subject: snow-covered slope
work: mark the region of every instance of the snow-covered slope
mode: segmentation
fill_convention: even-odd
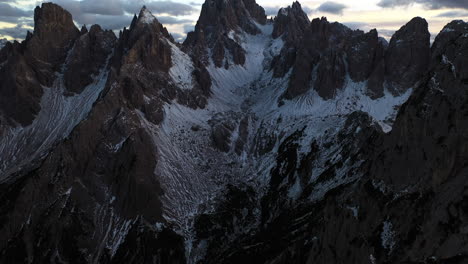
[[[394,96],[387,91],[381,99],[373,100],[365,94],[366,82],[356,83],[347,78],[345,87],[333,100],[323,100],[313,89],[307,94],[281,104],[277,103],[288,86],[289,74],[282,78],[275,78],[269,68],[269,64],[274,56],[278,55],[283,45],[282,38],[272,39],[273,26],[270,22],[263,26],[257,24],[262,34],[253,35],[231,31],[229,37],[239,43],[247,53],[245,65],[230,64],[228,70],[224,67],[218,68],[212,62],[208,69],[213,82],[212,93],[206,108],[195,110],[174,102],[164,107],[165,118],[160,126],[151,124],[141,114],[142,124],[153,136],[160,158],[155,173],[160,178],[164,191],[165,218],[171,223],[175,223],[186,236],[192,236],[191,230],[194,216],[202,212],[210,211],[210,203],[227,184],[250,183],[261,191],[267,188],[280,144],[294,133],[305,128],[304,135],[298,143],[302,147],[300,155],[308,154],[312,141],[322,141],[343,129],[347,116],[356,111],[367,112],[386,132],[390,131],[398,107],[408,99],[411,90],[399,96]],[[190,86],[188,58],[177,47],[173,46],[174,61],[170,73],[176,83],[186,90]],[[309,175],[311,182],[327,168],[326,162],[338,153],[339,145],[337,149],[322,153],[322,158],[313,174]],[[227,128],[227,149],[221,150],[215,147],[216,132],[219,127]],[[302,193],[297,185],[290,190],[290,198],[297,197]],[[322,194],[328,189],[325,185]],[[314,198],[321,194],[315,193]]]
[[[45,92],[41,100],[41,110],[32,124],[26,127],[14,127],[6,126],[2,129],[3,133],[0,139],[0,155],[2,158],[0,164],[0,181],[20,170],[31,167],[35,161],[47,154],[51,147],[60,140],[68,136],[76,125],[80,123],[86,117],[100,93],[104,88],[108,75],[107,65],[106,64],[94,78],[93,83],[86,87],[82,93],[67,97],[63,74],[57,73],[57,77],[52,87],[43,87]]]

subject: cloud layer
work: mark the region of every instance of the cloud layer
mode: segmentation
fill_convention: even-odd
[[[182,27],[186,24],[195,24],[193,18],[187,17],[198,13],[199,9],[193,5],[186,4],[164,0],[165,1],[141,0],[40,0],[44,2],[51,1],[58,4],[67,10],[72,14],[75,21],[80,25],[100,24],[104,29],[119,30],[130,25],[134,13],[138,13],[142,6],[144,5],[156,15],[162,24],[169,25],[178,25]],[[24,38],[27,30],[32,26],[33,10],[26,11],[15,6],[14,1],[10,0],[0,0],[0,22],[5,22],[15,24],[15,26],[0,29],[0,35],[7,36],[18,39]]]
[[[335,14],[342,15],[345,8],[346,10],[347,6],[343,4],[330,1],[327,1],[319,6],[317,9],[317,11],[322,12],[333,14]]]
[[[384,7],[390,7],[407,6],[413,4],[421,4],[430,9],[453,8],[457,8],[468,9],[468,0],[381,0],[378,4],[379,6]]]
[[[343,4],[336,2],[330,1],[326,1],[320,5],[316,8],[311,8],[307,6],[303,5],[302,8],[305,13],[309,15],[315,14],[318,13],[325,13],[338,15],[342,15],[344,10],[348,7],[347,6]],[[279,13],[280,6],[265,6],[264,8],[267,16],[275,16]]]

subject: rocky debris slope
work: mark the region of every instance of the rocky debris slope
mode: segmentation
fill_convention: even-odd
[[[115,43],[116,39],[113,33],[109,31],[104,31],[98,26],[93,27],[91,31],[80,33],[74,25],[70,14],[60,7],[53,4],[45,4],[40,8],[36,8],[35,15],[36,23],[34,33],[29,33],[27,39],[21,43],[16,42],[7,44],[0,52],[0,61],[3,61],[0,67],[1,83],[0,100],[4,100],[3,109],[0,114],[0,154],[2,158],[0,165],[0,181],[26,167],[30,168],[49,151],[52,146],[67,136],[77,124],[85,118],[107,81],[108,71],[107,65]]]
[[[465,148],[463,139],[466,75],[466,36],[468,28],[464,22],[454,20],[438,35],[431,51],[426,21],[416,17],[394,35],[389,45],[380,38],[376,29],[366,33],[320,18],[310,21],[298,2],[280,10],[275,20],[267,21],[263,9],[251,0],[208,0],[204,5],[196,27],[183,44],[177,43],[145,6],[118,38],[96,25],[79,30],[74,27],[70,14],[54,4],[43,4],[35,13],[35,31],[22,43],[9,43],[0,52],[0,77],[22,86],[0,85],[0,99],[31,100],[29,110],[1,108],[0,169],[0,258],[2,262],[159,263],[425,263],[463,263],[465,256],[464,168]],[[37,51],[43,54],[41,59],[27,55]],[[45,37],[56,31],[63,32],[61,36]]]

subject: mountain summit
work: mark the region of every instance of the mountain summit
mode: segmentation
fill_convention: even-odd
[[[468,23],[454,20],[437,36],[431,48],[427,22],[421,18],[414,18],[393,35],[389,44],[376,31],[353,30],[337,22],[331,23],[324,17],[310,20],[298,2],[279,10],[275,18],[267,21],[264,9],[251,0],[209,0],[204,3],[197,25],[183,44],[176,43],[164,25],[145,7],[119,35],[95,25],[77,30],[69,13],[56,4],[45,3],[35,11],[35,28],[22,43],[8,42],[0,52],[0,263],[192,263],[464,263],[468,261],[466,231],[467,221],[466,162],[468,155],[467,135]]]
[[[239,33],[243,32],[254,35],[261,33],[257,25],[266,25],[266,17],[264,9],[256,4],[254,0],[232,0],[228,1],[220,0],[211,0],[205,2],[202,7],[200,17],[195,27],[195,31],[188,33],[187,38],[183,45],[196,56],[202,58],[206,64],[211,58],[217,67],[223,66],[228,67],[230,58],[234,64],[242,65],[245,61],[245,50],[236,41],[232,39],[231,34],[235,32]],[[210,58],[206,52],[207,48],[212,49],[212,53]]]

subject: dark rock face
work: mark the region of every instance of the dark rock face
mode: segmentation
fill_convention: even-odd
[[[47,74],[39,75],[41,83],[48,86],[52,85],[53,78],[51,75],[54,71],[58,71],[60,66],[65,60],[68,49],[72,46],[74,42],[80,35],[79,31],[75,26],[71,14],[57,5],[50,3],[46,3],[41,7],[37,7],[34,12],[35,16],[34,18],[35,24],[34,33],[26,45],[27,49],[26,53],[29,54],[37,60],[33,61],[39,66],[47,69],[47,63],[52,65]]]
[[[276,39],[281,36],[287,42],[292,42],[296,44],[301,39],[304,32],[310,23],[310,21],[306,13],[302,9],[300,3],[296,1],[290,7],[280,9],[274,21],[274,27],[272,37]]]
[[[272,62],[271,68],[273,69],[275,77],[284,77],[293,65],[295,61],[297,50],[301,44],[304,33],[310,24],[310,20],[303,10],[299,2],[294,2],[292,6],[280,9],[274,21],[272,36],[274,39],[281,37],[285,43],[280,55],[275,57]]]
[[[209,60],[206,48],[214,49],[211,58],[217,67],[228,67],[229,63],[241,65],[245,63],[245,52],[241,46],[234,40],[229,37],[230,31],[237,32],[240,30],[253,35],[258,34],[260,31],[254,22],[261,24],[266,24],[266,17],[264,9],[256,4],[254,0],[236,0],[232,1],[210,0],[203,4],[201,13],[194,32],[188,33],[187,38],[184,43],[185,50],[190,50],[195,57],[200,58],[206,65]],[[228,60],[232,57],[232,61]]]
[[[322,57],[317,69],[317,78],[314,85],[314,88],[322,98],[327,99],[333,99],[337,91],[341,89],[344,85],[346,70],[344,61],[343,54],[335,51],[330,50],[329,52]]]
[[[337,91],[343,87],[343,82],[345,75],[344,62],[342,54],[342,48],[344,41],[353,33],[350,29],[338,23],[329,23],[325,17],[320,19],[314,19],[306,31],[302,41],[302,45],[297,54],[297,58],[294,64],[290,82],[288,89],[285,94],[285,99],[291,99],[303,94],[308,91],[311,86],[313,68],[318,67],[314,89],[318,91],[325,99],[330,99]],[[320,60],[324,58],[323,62]]]
[[[35,116],[40,111],[40,102],[43,92],[41,85],[51,87],[56,77],[55,73],[61,70],[61,66],[65,61],[68,51],[80,34],[78,30],[74,25],[71,14],[55,4],[48,3],[35,9],[35,25],[34,34],[29,34],[23,44],[15,43],[6,46],[1,52],[5,55],[0,56],[4,65],[0,70],[0,107],[4,122],[14,126],[17,124],[24,126],[31,124]]]
[[[82,34],[75,44],[68,58],[67,66],[64,75],[64,81],[68,91],[74,93],[80,93],[84,87],[88,85],[93,81],[92,76],[97,75],[105,64],[114,47],[116,41],[116,37],[112,31],[103,31],[97,24],[91,27],[89,33],[87,29],[81,31]]]
[[[427,22],[421,18],[414,18],[399,30],[395,34],[390,41],[385,57],[386,67],[386,76],[390,91],[396,94],[404,92],[418,81],[427,70],[430,60],[430,35]]]
[[[74,47],[69,47],[70,54],[64,78],[68,92],[80,93],[89,80],[89,75],[96,74],[113,51],[106,87],[86,119],[81,122],[65,140],[61,142],[31,170],[21,171],[6,181],[2,178],[0,199],[3,205],[0,209],[3,237],[0,241],[1,262],[13,260],[19,262],[46,263],[63,261],[87,263],[147,263],[156,259],[165,263],[185,263],[185,246],[182,237],[169,228],[162,215],[162,189],[158,178],[154,173],[159,159],[154,140],[142,122],[147,122],[149,126],[160,124],[164,117],[163,105],[174,100],[193,108],[203,107],[210,93],[211,79],[205,68],[199,62],[194,61],[193,81],[195,86],[185,92],[174,85],[168,74],[172,64],[172,50],[178,48],[166,30],[145,8],[133,22],[130,29],[122,32],[118,42],[112,32],[103,31],[99,26],[93,26],[76,40]],[[2,59],[24,48],[24,44],[14,43],[0,52]],[[46,10],[49,6],[45,4],[40,10]],[[80,66],[90,66],[79,71]]]
[[[356,82],[362,82],[368,80],[367,94],[372,98],[375,99],[383,96],[384,90],[383,84],[384,80],[384,61],[385,47],[383,42],[379,39],[377,31],[374,29],[367,33],[363,34],[359,32],[351,38],[347,47],[346,50],[349,73],[351,79]]]
[[[366,33],[358,30],[353,31],[338,23],[330,23],[323,17],[322,19],[314,19],[296,45],[286,45],[279,56],[273,61],[274,77],[283,77],[292,67],[292,73],[289,87],[284,96],[285,99],[292,99],[305,93],[313,88],[325,99],[332,99],[337,92],[343,88],[344,80],[348,72],[352,81],[357,82],[367,81],[367,95],[373,99],[381,98],[384,94],[384,84],[395,96],[404,93],[418,81],[427,70],[430,58],[430,36],[427,23],[423,18],[415,18],[396,32],[388,46],[379,38],[376,29]],[[275,30],[281,33],[284,27],[279,23]],[[277,20],[284,21],[284,17],[279,14]],[[294,25],[294,20],[289,24]],[[347,66],[344,65],[345,57]]]

